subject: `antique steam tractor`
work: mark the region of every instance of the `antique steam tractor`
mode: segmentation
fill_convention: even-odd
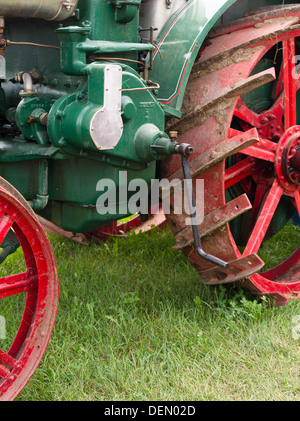
[[[300,295],[300,247],[273,269],[264,270],[265,263],[258,254],[264,241],[280,231],[300,209],[300,116],[297,110],[300,75],[297,56],[300,52],[300,2],[282,4],[281,0],[46,0],[0,0],[0,216],[1,264],[10,255],[23,257],[11,272],[3,264],[0,282],[0,303],[8,302],[14,316],[14,300],[21,297],[22,315],[7,348],[0,347],[0,400],[13,400],[34,372],[47,346],[55,319],[58,300],[58,280],[55,262],[48,240],[40,223],[39,216],[72,233],[111,233],[120,219],[137,214],[133,224],[157,224],[161,217],[169,221],[177,245],[199,271],[201,279],[209,285],[234,283],[249,289],[253,294],[270,296],[281,306]],[[110,179],[119,193],[132,180],[143,179],[150,195],[152,179],[185,180],[187,198],[192,210],[197,190],[197,180],[204,180],[204,221],[199,225],[185,225],[188,212],[176,213],[172,204],[176,194],[172,192],[170,214],[155,214],[140,204],[129,210],[121,198],[115,205],[115,213],[99,212],[97,184],[104,179]]]

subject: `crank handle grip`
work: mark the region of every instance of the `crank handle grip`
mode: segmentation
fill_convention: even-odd
[[[209,262],[221,267],[225,269],[228,269],[229,267],[229,263],[222,260],[216,257],[205,252],[204,251],[202,248],[198,247],[197,250],[197,252],[201,258],[202,258]]]

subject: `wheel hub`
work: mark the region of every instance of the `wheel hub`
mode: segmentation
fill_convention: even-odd
[[[300,126],[294,126],[286,131],[281,138],[278,144],[276,153],[275,166],[277,174],[278,179],[281,185],[287,190],[294,191],[300,189]]]

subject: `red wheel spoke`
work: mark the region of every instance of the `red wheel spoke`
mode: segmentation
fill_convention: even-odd
[[[243,255],[248,255],[253,253],[257,253],[262,243],[272,219],[284,190],[279,184],[276,178],[260,211],[260,213],[246,247]]]
[[[267,139],[265,139],[261,138],[259,143],[256,145],[259,146],[261,148],[262,148],[275,152],[277,148],[277,143],[270,141]]]
[[[11,215],[4,214],[1,220],[0,221],[0,244],[1,244],[8,233],[9,231],[12,227],[14,221],[11,216]]]
[[[295,39],[291,38],[283,42],[283,56],[284,78],[284,84],[285,106],[285,130],[292,126],[296,125],[296,94],[297,90],[295,78],[295,65],[293,61],[295,57]]]
[[[294,192],[295,201],[296,203],[296,207],[300,218],[300,190],[298,190]]]
[[[26,272],[22,273],[1,278],[0,281],[0,299],[34,289],[37,285],[37,276],[31,274],[31,270]]]
[[[245,130],[249,129],[249,125],[258,129],[260,134],[265,136],[266,138],[270,131],[270,130],[274,133],[279,130],[279,133],[282,123],[285,101],[285,94],[283,90],[275,101],[272,107],[268,110],[262,114],[258,114],[248,108],[244,102],[239,98],[237,107],[234,113],[235,117],[241,119],[240,124]],[[299,89],[300,85],[299,81],[295,82],[296,91]]]
[[[240,152],[242,153],[242,154],[270,162],[275,162],[275,152],[265,148],[261,147],[257,144],[247,148]],[[273,142],[268,142],[271,143]]]
[[[257,185],[255,196],[255,198],[252,210],[250,226],[249,232],[253,230],[256,221],[259,214],[259,211],[264,198],[267,191],[270,186],[267,182],[267,181],[264,177],[260,179],[259,178]]]
[[[17,363],[15,359],[10,356],[6,353],[1,350],[0,351],[0,377],[6,378],[10,375],[11,371],[14,367],[16,363]]]
[[[240,119],[254,127],[259,127],[261,123],[261,116],[253,111],[250,110],[242,100],[240,97],[238,100],[237,106],[234,112],[234,115]]]
[[[279,99],[279,97],[281,97],[284,90],[284,77],[283,66],[282,64],[281,69],[278,78],[277,84],[275,92],[275,100]],[[300,72],[298,71],[297,75],[295,72],[296,80],[295,78],[296,91],[298,91],[300,87],[300,77],[299,79]],[[296,68],[295,71],[296,73]]]
[[[243,160],[237,164],[227,169],[226,168],[225,177],[225,189],[227,189],[232,186],[236,184],[242,180],[252,175],[256,164],[254,160],[250,158],[246,158],[248,159]]]

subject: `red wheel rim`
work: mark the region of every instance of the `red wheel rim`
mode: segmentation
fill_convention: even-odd
[[[19,201],[20,197],[11,187],[9,191],[2,186],[8,187],[2,178],[0,189],[0,211],[2,216],[0,222],[0,245],[10,229],[13,229],[19,240],[23,254],[26,271],[0,278],[0,304],[3,311],[7,301],[12,297],[18,298],[25,294],[24,310],[21,315],[16,334],[9,344],[5,344],[6,350],[0,349],[0,400],[6,401],[14,399],[24,387],[37,367],[47,347],[52,331],[56,315],[58,303],[58,283],[57,272],[54,257],[48,240],[41,227],[28,209]]]

